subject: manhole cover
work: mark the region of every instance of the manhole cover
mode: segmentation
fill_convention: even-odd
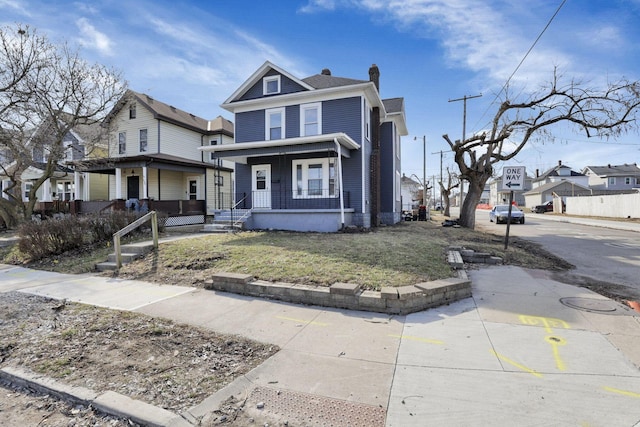
[[[561,298],[560,301],[565,306],[576,309],[589,312],[594,312],[602,314],[619,315],[640,315],[631,309],[612,300],[575,297],[568,297],[566,298]]]

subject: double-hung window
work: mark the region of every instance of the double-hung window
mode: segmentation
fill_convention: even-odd
[[[294,160],[292,164],[293,168],[293,181],[295,184],[293,194],[293,198],[297,199],[337,197],[339,189],[337,185],[336,162],[335,158],[326,158],[324,159],[316,159]]]
[[[365,98],[364,100],[363,98],[363,102],[364,124],[364,131],[365,137],[368,141],[369,140],[371,135],[371,111],[368,103]]]
[[[209,143],[210,146],[215,146],[219,144],[219,141],[216,137],[215,139],[211,139]],[[213,152],[211,152],[210,155],[210,160],[215,160],[216,158],[216,154]]]
[[[263,94],[266,95],[276,94],[280,93],[281,89],[281,82],[280,75],[273,76],[268,76],[263,78]]]
[[[304,104],[300,106],[300,136],[307,136],[318,135],[322,133],[321,124],[322,120],[321,103],[315,103],[311,104]]]
[[[266,119],[265,140],[274,140],[283,139],[285,136],[285,108],[277,108],[273,109],[266,110]]]
[[[135,119],[137,114],[136,113],[136,104],[131,104],[129,107],[129,119]]]
[[[147,129],[140,129],[139,132],[139,148],[140,152],[146,152],[147,150],[147,136],[148,134]]]
[[[118,153],[121,154],[125,154],[126,152],[126,132],[119,132],[118,137]]]
[[[608,184],[611,186],[616,185],[616,177],[609,177],[608,180]]]

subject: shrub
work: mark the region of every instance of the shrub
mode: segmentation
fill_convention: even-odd
[[[18,232],[20,237],[18,245],[19,251],[28,256],[32,262],[53,255],[58,255],[70,250],[80,248],[84,246],[111,240],[114,233],[136,220],[139,216],[132,212],[114,211],[107,214],[81,216],[67,216],[55,219],[47,219],[39,222],[33,221],[25,223],[20,227]],[[142,235],[149,227],[135,229],[130,235]],[[159,219],[159,231],[164,228]]]

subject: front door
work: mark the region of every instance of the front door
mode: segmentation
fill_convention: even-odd
[[[140,199],[140,187],[139,176],[128,176],[127,179],[127,199]]]
[[[252,207],[255,209],[271,209],[271,165],[252,165]]]
[[[198,198],[198,180],[195,178],[189,178],[188,181],[188,192],[189,200],[197,200]]]

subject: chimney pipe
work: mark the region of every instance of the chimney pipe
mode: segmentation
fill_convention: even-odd
[[[324,75],[331,76],[331,72],[330,69],[326,68],[324,68],[323,70],[322,68],[321,74]]]
[[[558,166],[562,166],[562,161],[560,160],[558,160]]]
[[[379,93],[380,85],[380,80],[379,82],[380,77],[380,73],[379,69],[376,64],[372,64],[372,65],[369,70],[369,73],[370,81],[374,83]]]

